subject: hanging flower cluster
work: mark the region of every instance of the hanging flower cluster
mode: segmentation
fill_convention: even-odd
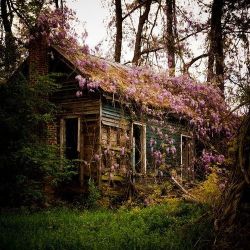
[[[220,165],[224,163],[225,159],[224,155],[219,154],[215,154],[211,152],[209,152],[205,150],[203,150],[201,158],[202,165],[203,165],[206,171],[208,171],[210,167],[211,167],[216,164],[216,165]]]
[[[38,37],[42,37],[48,45],[58,46],[62,48],[67,47],[67,53],[75,53],[76,51],[80,51],[84,54],[88,54],[90,50],[88,46],[84,43],[87,36],[87,32],[86,31],[82,34],[81,39],[73,27],[73,23],[77,21],[75,16],[75,12],[71,9],[65,7],[62,9],[57,8],[53,10],[49,8],[43,9],[38,17],[36,21],[35,27],[28,33],[27,40],[30,42]],[[82,40],[83,45],[79,47],[79,40]]]
[[[82,91],[85,89],[89,90],[90,92],[94,92],[96,90],[100,87],[101,81],[96,80],[96,81],[90,79],[84,78],[80,75],[78,75],[74,78],[78,81],[79,86],[79,90],[76,93],[77,98],[82,96]]]

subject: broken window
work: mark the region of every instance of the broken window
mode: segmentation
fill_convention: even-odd
[[[133,170],[137,173],[145,173],[146,171],[146,126],[142,124],[138,123],[133,123],[132,130],[132,149],[133,147],[132,162]]]

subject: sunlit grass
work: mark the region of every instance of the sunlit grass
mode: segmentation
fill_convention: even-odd
[[[103,249],[101,250],[110,249],[204,249],[209,246],[212,235],[212,225],[208,219],[204,220],[199,220],[200,216],[206,212],[205,209],[197,205],[180,202],[170,202],[163,205],[157,205],[145,208],[121,209],[114,212],[109,210],[83,211],[72,210],[64,208],[32,213],[23,213],[17,214],[5,213],[0,216],[0,249]]]

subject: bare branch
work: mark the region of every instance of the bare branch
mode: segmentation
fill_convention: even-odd
[[[163,46],[160,47],[150,48],[142,50],[140,53],[141,55],[150,53],[159,51],[160,50],[165,49],[165,47]]]
[[[142,2],[136,6],[132,9],[124,16],[123,15],[122,20],[124,20],[129,16],[136,10],[143,6],[144,2]]]
[[[193,64],[197,61],[201,59],[209,56],[209,54],[207,53],[200,55],[194,58],[188,63],[184,65],[184,72],[187,73],[189,68],[193,65],[191,64]]]
[[[179,42],[181,42],[187,39],[192,36],[197,34],[207,29],[209,27],[205,27],[201,29],[191,33],[184,37],[180,39],[179,38]]]

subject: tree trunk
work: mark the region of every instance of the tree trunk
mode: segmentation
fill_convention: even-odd
[[[115,50],[115,60],[116,62],[120,62],[121,58],[122,42],[123,36],[122,21],[123,23],[122,12],[121,0],[115,0],[115,4],[116,20],[116,33]]]
[[[145,9],[142,15],[140,15],[137,31],[136,36],[136,38],[134,52],[133,61],[132,59],[133,64],[137,65],[139,64],[139,60],[141,56],[141,45],[143,29],[145,22],[147,21],[151,6],[152,0],[146,0],[144,5]]]
[[[16,63],[17,52],[16,50],[15,39],[13,35],[12,30],[10,18],[10,13],[8,13],[7,4],[7,0],[1,0],[1,16],[4,30],[5,34],[5,45],[4,58],[5,70],[7,74],[10,74],[14,68]]]
[[[250,112],[248,112],[241,126],[237,140],[237,147],[235,161],[235,167],[234,169],[223,199],[215,221],[215,225],[218,232],[218,240],[215,249],[249,249],[250,239]]]
[[[172,76],[176,75],[175,74],[175,55],[174,36],[173,28],[174,22],[174,14],[175,4],[175,0],[166,0],[166,5],[167,11],[166,9],[167,21],[167,27],[166,40],[166,44],[168,56],[167,55],[168,63],[169,75]]]
[[[60,4],[59,5],[59,0],[53,0],[56,8],[59,9],[59,8],[63,9],[64,3],[64,1],[62,0],[60,0]],[[44,1],[43,0],[43,2],[44,2]]]
[[[59,0],[54,0],[55,6],[58,10],[59,7]]]
[[[222,24],[221,23],[223,14],[224,0],[213,0],[211,15],[211,25],[209,37],[210,46],[209,47],[208,69],[207,76],[207,81],[209,82],[213,82],[219,87],[223,94],[224,92],[224,62],[223,43],[223,39]]]

